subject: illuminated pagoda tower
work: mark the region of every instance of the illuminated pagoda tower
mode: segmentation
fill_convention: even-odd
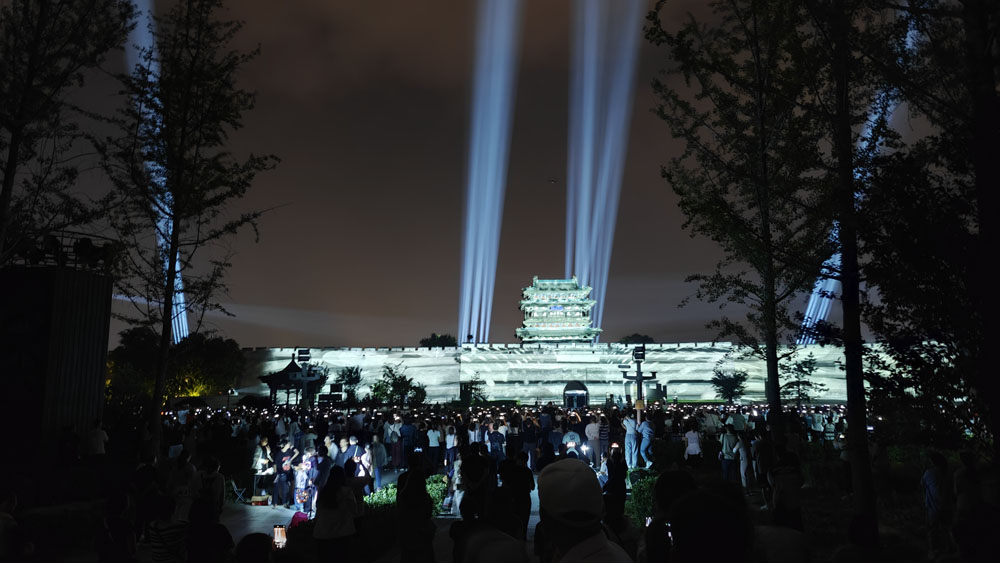
[[[596,302],[589,298],[592,288],[580,285],[575,276],[571,279],[540,279],[535,275],[532,285],[523,289],[520,308],[524,313],[523,327],[516,329],[516,336],[524,342],[592,342],[602,329],[592,327],[590,313]]]

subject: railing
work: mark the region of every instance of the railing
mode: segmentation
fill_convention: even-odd
[[[31,267],[54,266],[111,273],[122,250],[120,243],[109,238],[88,234],[69,231],[54,231],[34,238],[26,237],[15,243],[13,255],[7,264]]]

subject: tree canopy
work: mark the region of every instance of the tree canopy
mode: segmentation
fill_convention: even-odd
[[[166,397],[204,396],[227,392],[235,385],[245,370],[246,360],[239,345],[235,340],[216,336],[208,336],[202,333],[193,333],[170,348],[168,358],[168,373],[164,388]],[[120,332],[120,344],[109,353],[107,394],[110,401],[117,405],[139,404],[151,398],[155,385],[156,361],[159,344],[159,335],[149,327],[133,327]]]
[[[168,358],[175,316],[195,312],[199,321],[206,311],[223,309],[215,300],[230,262],[220,242],[246,228],[255,229],[260,212],[236,212],[234,203],[245,195],[258,173],[274,167],[275,157],[267,155],[238,156],[229,151],[229,135],[242,127],[243,115],[254,107],[254,94],[239,87],[239,73],[257,54],[257,49],[245,53],[233,47],[242,23],[224,19],[221,0],[186,0],[173,3],[167,11],[154,17],[148,28],[154,43],[141,49],[138,64],[119,77],[126,102],[113,120],[117,131],[98,143],[104,167],[113,187],[106,201],[108,224],[128,250],[124,271],[116,278],[117,290],[132,301],[134,314],[124,316],[129,322],[156,329],[160,338],[156,378],[150,413],[159,432],[158,416],[168,374]],[[178,300],[182,278],[185,301]]]
[[[717,367],[713,372],[713,376],[710,382],[716,392],[716,396],[731,404],[743,396],[746,392],[746,383],[750,376],[744,371],[738,371],[727,372]]]
[[[383,368],[381,378],[371,385],[371,395],[373,399],[383,404],[392,405],[405,405],[413,407],[423,404],[426,400],[427,395],[425,386],[418,384],[412,378],[405,376],[405,368],[401,364],[395,365],[385,364]]]
[[[624,336],[618,340],[618,343],[623,344],[650,344],[655,342],[653,338],[645,334],[633,333],[634,334]]]
[[[21,245],[34,243],[49,231],[90,221],[93,211],[73,189],[79,173],[79,159],[68,158],[80,149],[73,144],[84,137],[79,123],[86,116],[97,117],[71,101],[72,91],[82,86],[88,71],[101,66],[111,52],[122,46],[132,25],[133,5],[130,0],[13,0],[0,6],[0,162],[0,265],[9,260]]]
[[[455,337],[449,334],[441,334],[433,333],[428,337],[421,339],[420,344],[421,347],[453,347],[457,346],[457,341]]]

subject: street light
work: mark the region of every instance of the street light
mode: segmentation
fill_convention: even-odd
[[[645,359],[645,344],[640,344],[635,347],[632,352],[632,357],[636,364],[636,375],[630,375],[627,371],[623,371],[623,379],[636,381],[637,387],[635,407],[637,411],[637,422],[641,422],[642,418],[642,411],[644,407],[643,394],[643,382],[653,380],[657,377],[655,371],[648,377],[644,377],[641,368],[642,363]]]

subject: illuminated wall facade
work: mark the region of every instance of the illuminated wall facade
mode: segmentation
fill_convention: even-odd
[[[631,364],[631,345],[574,343],[570,344],[485,344],[446,348],[315,348],[310,350],[311,361],[329,368],[334,375],[341,367],[360,366],[364,378],[359,396],[367,395],[371,384],[379,378],[384,365],[402,365],[409,377],[426,386],[430,402],[444,402],[458,399],[460,383],[479,377],[486,382],[488,398],[518,400],[525,404],[551,401],[562,404],[564,388],[572,381],[586,385],[592,403],[601,402],[610,394],[635,397],[634,382],[627,389],[619,365]],[[682,400],[710,400],[716,397],[709,382],[716,364],[722,361],[724,370],[740,369],[750,373],[746,400],[763,402],[766,367],[761,360],[734,360],[727,354],[732,349],[729,343],[678,343],[674,344],[647,344],[643,373],[657,372],[656,382],[646,384],[647,392],[654,390],[656,384],[665,385],[665,396],[671,399],[675,396]],[[249,365],[239,392],[266,395],[267,389],[255,377],[282,370],[296,352],[296,348],[258,348],[245,350]],[[813,380],[826,384],[826,390],[818,401],[845,401],[846,395],[843,373],[838,366],[844,356],[840,348],[809,346],[805,352],[812,352],[818,361]]]

